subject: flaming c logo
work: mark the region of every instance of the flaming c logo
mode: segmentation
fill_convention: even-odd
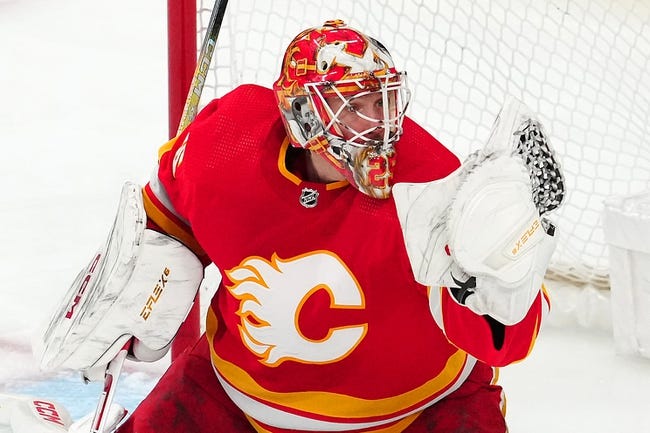
[[[237,267],[226,272],[233,285],[227,288],[240,302],[238,314],[241,318],[240,333],[243,343],[267,365],[277,365],[287,360],[305,363],[330,363],[346,357],[363,339],[367,331],[367,323],[331,328],[325,338],[317,341],[306,338],[299,328],[298,318],[302,307],[312,294],[324,288],[329,294],[332,308],[360,309],[365,307],[365,299],[357,281],[339,257],[326,251],[317,251],[312,253],[283,260],[274,255],[270,261],[259,257],[252,257],[245,260]]]

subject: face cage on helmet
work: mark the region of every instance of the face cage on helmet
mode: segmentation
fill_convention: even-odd
[[[336,142],[358,148],[370,147],[390,149],[399,139],[402,133],[402,126],[404,115],[409,103],[411,94],[406,82],[406,74],[402,72],[378,77],[344,80],[325,83],[309,83],[304,86],[311,98],[314,109],[314,113],[321,124],[326,137],[331,145]],[[347,109],[352,108],[351,102],[364,96],[379,92],[381,94],[383,111],[381,119],[372,118],[358,111],[354,113],[369,124],[377,124],[360,131],[347,124],[340,119],[341,114]],[[343,103],[335,112],[326,99],[333,97],[337,98]],[[395,92],[394,104],[390,103],[390,92]],[[377,139],[376,131],[382,131],[382,139]],[[346,139],[343,131],[349,132],[352,136]]]

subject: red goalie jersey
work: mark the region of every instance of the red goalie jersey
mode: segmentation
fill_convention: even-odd
[[[446,288],[423,286],[414,281],[393,199],[381,200],[368,197],[344,182],[326,184],[301,181],[301,159],[304,151],[290,146],[271,90],[255,86],[242,86],[205,108],[187,130],[161,150],[158,173],[144,189],[148,219],[160,229],[182,240],[207,262],[214,262],[221,272],[222,282],[209,307],[206,334],[216,375],[228,395],[255,424],[296,430],[379,429],[415,414],[459,388],[477,363],[502,366],[526,357],[534,343],[547,302],[541,291],[523,322],[506,327],[485,316],[478,316],[455,301]],[[459,166],[458,159],[422,128],[406,118],[403,136],[397,145],[396,182],[425,182],[445,177]],[[444,323],[438,325],[432,317],[429,303],[441,306]]]

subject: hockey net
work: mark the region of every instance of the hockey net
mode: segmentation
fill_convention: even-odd
[[[467,0],[390,0],[271,1],[236,0],[229,3],[201,104],[221,95],[241,83],[256,83],[269,87],[279,73],[279,65],[288,42],[302,29],[322,24],[326,19],[339,18],[385,43],[399,68],[407,71],[414,95],[409,114],[462,158],[485,143],[496,114],[508,93],[518,98],[539,115],[558,153],[565,173],[567,193],[565,204],[554,216],[559,228],[559,242],[547,278],[562,285],[608,289],[608,252],[601,224],[603,201],[607,196],[640,192],[650,185],[650,147],[645,140],[650,134],[650,4],[645,0],[492,0],[486,3]],[[197,36],[199,45],[210,16],[213,0],[197,0]]]

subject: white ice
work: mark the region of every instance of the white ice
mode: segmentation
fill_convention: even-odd
[[[30,378],[39,373],[30,354],[30,340],[35,324],[43,319],[105,236],[113,217],[120,188],[125,179],[144,183],[155,161],[157,149],[167,138],[166,7],[162,0],[65,0],[0,0],[0,182],[0,392],[23,390],[27,392],[53,392],[30,385]],[[545,326],[531,355],[523,362],[501,370],[501,381],[508,397],[508,419],[511,433],[634,433],[650,431],[650,359],[615,354],[610,331],[569,326]],[[128,365],[119,397],[133,404],[146,393],[165,365],[166,360],[152,366]],[[62,399],[71,412],[78,417],[93,407],[75,403],[73,392],[91,396],[96,391],[66,378]]]

